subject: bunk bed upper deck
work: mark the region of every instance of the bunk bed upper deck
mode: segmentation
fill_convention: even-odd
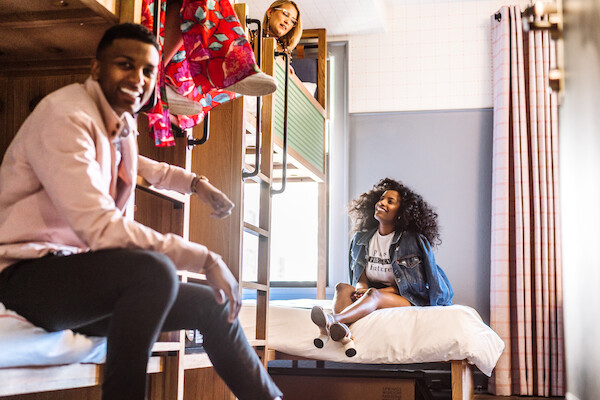
[[[0,75],[21,75],[31,71],[52,69],[62,71],[89,67],[89,62],[95,52],[95,48],[104,31],[109,27],[120,21],[133,21],[135,2],[111,0],[3,0],[0,6],[0,35],[3,39],[0,45]]]

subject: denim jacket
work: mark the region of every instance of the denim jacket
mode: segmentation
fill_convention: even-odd
[[[427,239],[422,235],[406,231],[404,232],[395,232],[390,249],[392,257],[392,266],[395,279],[400,295],[408,300],[412,305],[421,306],[440,306],[452,304],[453,290],[445,273],[436,263],[432,249]],[[367,266],[368,258],[368,243],[378,229],[376,228],[371,230],[356,233],[350,246],[349,275],[351,284],[355,286]]]

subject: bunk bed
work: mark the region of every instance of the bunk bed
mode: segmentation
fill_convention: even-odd
[[[322,215],[319,233],[320,252],[318,274],[318,298],[325,298],[326,266],[326,181],[325,134],[326,114],[325,30],[306,31],[306,38],[319,44],[317,92],[314,96],[296,76],[286,77],[288,67],[282,56],[276,54],[274,39],[266,39],[262,45],[263,71],[276,77],[279,83],[278,91],[262,100],[261,112],[251,113],[257,107],[244,97],[223,104],[212,111],[206,122],[176,138],[176,146],[171,149],[157,149],[147,137],[144,118],[140,118],[140,152],[147,156],[195,171],[207,176],[237,204],[232,215],[227,221],[210,219],[208,210],[196,199],[155,189],[142,180],[137,182],[135,219],[163,232],[172,232],[204,244],[222,255],[243,287],[257,292],[256,306],[245,309],[243,319],[253,320],[247,335],[266,365],[270,359],[324,359],[303,350],[282,347],[278,341],[284,334],[274,326],[281,311],[269,302],[270,197],[289,181],[309,180],[320,183],[319,202]],[[96,42],[107,27],[120,21],[139,22],[140,0],[123,1],[109,0],[72,0],[68,1],[40,0],[33,2],[10,0],[0,7],[0,33],[11,48],[3,48],[0,56],[0,128],[7,133],[0,138],[0,149],[4,150],[38,98],[68,83],[85,80]],[[149,398],[193,398],[211,385],[212,392],[227,398],[227,390],[211,369],[209,359],[202,353],[186,354],[186,332],[174,332],[163,336],[156,346],[147,371],[151,374]],[[30,399],[43,399],[48,391],[82,388],[91,396],[98,395],[102,372],[101,360],[88,363],[65,361],[59,366],[54,359],[45,365],[0,367],[0,397],[26,395]],[[473,391],[470,365],[466,355],[450,360],[436,360],[452,362],[453,400],[470,398]],[[242,279],[244,234],[258,237],[258,270],[252,279]],[[255,220],[249,221],[244,212],[245,185],[258,185],[260,189],[260,212]],[[203,283],[203,276],[180,271],[181,280]],[[200,146],[193,146],[198,137],[206,137],[206,131],[210,131],[210,139]],[[72,39],[68,46],[58,45],[56,39],[66,37]],[[71,391],[63,398],[78,398],[82,392]],[[300,325],[314,328],[305,314]],[[185,383],[193,380],[207,384],[200,388]],[[247,9],[237,4],[238,15],[247,15]],[[313,336],[311,332],[306,339],[311,347]]]
[[[256,326],[254,338],[250,342],[267,363],[266,321],[269,290],[269,256],[270,198],[276,187],[288,180],[312,180],[325,185],[325,110],[294,76],[284,83],[287,67],[275,57],[275,41],[269,38],[263,47],[266,56],[263,71],[277,76],[281,90],[275,95],[264,98],[259,117],[250,113],[248,99],[239,98],[213,110],[204,123],[177,136],[175,148],[156,148],[148,137],[147,122],[142,114],[139,119],[139,146],[141,154],[206,175],[237,204],[233,214],[228,220],[210,220],[208,210],[196,198],[156,189],[139,178],[134,211],[135,219],[161,232],[172,232],[207,245],[222,255],[237,278],[241,280],[243,231],[260,237],[259,270],[255,279],[240,282],[242,287],[257,291],[262,308],[257,306],[256,316],[260,322]],[[83,82],[89,74],[89,65],[100,37],[107,28],[118,22],[140,22],[141,0],[71,0],[67,1],[39,0],[28,2],[9,0],[0,6],[0,32],[5,40],[0,50],[0,126],[5,134],[0,137],[0,149],[3,153],[20,125],[42,97],[54,90],[73,82]],[[48,399],[59,394],[64,399],[99,396],[102,377],[102,344],[65,331],[51,335],[3,309],[0,320],[23,323],[16,335],[22,339],[44,342],[48,346],[26,359],[10,356],[10,362],[0,366],[0,398]],[[231,398],[231,394],[213,370],[206,353],[186,351],[189,335],[182,331],[163,334],[155,346],[148,367],[150,376],[149,399],[213,397]],[[257,222],[244,221],[244,184],[260,186],[261,211]],[[0,341],[4,339],[19,353],[19,348],[35,349],[30,342],[10,342],[16,331],[0,332]],[[290,146],[286,149],[282,115],[283,108],[290,108]],[[299,121],[306,125],[305,132],[318,135],[297,144]],[[182,281],[205,282],[202,275],[179,271]],[[74,343],[86,343],[91,354],[73,353]],[[302,104],[304,115],[312,115],[308,125],[302,121],[294,104]],[[235,8],[244,23],[247,12],[244,5],[236,4]],[[283,105],[286,85],[292,106]],[[44,357],[51,352],[61,357]],[[320,87],[324,104],[324,84]],[[262,143],[261,149],[249,143]]]
[[[319,335],[319,330],[310,320],[311,307],[318,304],[327,310],[331,310],[331,300],[297,299],[299,300],[271,301],[269,313],[269,356],[271,360],[318,361],[311,364],[300,365],[296,362],[291,364],[292,368],[281,369],[276,361],[270,369],[271,374],[283,372],[283,382],[275,379],[285,393],[297,384],[290,379],[302,377],[303,386],[320,386],[319,379],[331,376],[332,368],[326,368],[325,362],[338,368],[342,365],[344,374],[339,376],[339,393],[343,392],[342,386],[347,385],[342,378],[350,372],[364,369],[359,364],[367,364],[371,380],[365,380],[361,386],[368,386],[373,393],[380,392],[382,385],[390,385],[390,379],[404,380],[406,371],[419,371],[422,364],[450,363],[452,400],[469,399],[473,396],[472,365],[489,377],[505,345],[497,334],[484,323],[478,313],[471,307],[460,305],[441,307],[409,307],[378,310],[353,324],[351,328],[354,339],[352,345],[357,354],[349,358],[345,351],[348,346],[330,340],[321,348],[316,348],[312,340]],[[251,333],[253,326],[252,314],[254,306],[251,302],[244,305],[240,318],[245,330]],[[401,371],[394,376],[391,372],[396,369],[401,365]]]

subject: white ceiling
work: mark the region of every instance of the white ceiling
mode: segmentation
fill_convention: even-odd
[[[304,29],[325,28],[328,36],[340,36],[373,33],[380,33],[384,31],[384,9],[382,0],[294,0],[300,9],[301,16]],[[239,0],[235,2],[248,4],[250,17],[262,19],[265,11],[274,0]]]

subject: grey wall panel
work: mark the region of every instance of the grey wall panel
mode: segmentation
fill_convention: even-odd
[[[418,192],[438,211],[441,228],[442,244],[436,248],[436,261],[447,273],[455,291],[454,303],[473,306],[481,315],[485,321],[489,322],[491,185],[492,119],[492,109],[464,110],[362,114],[351,114],[349,124],[349,191],[350,199],[371,188],[380,178],[387,177],[398,179]]]

